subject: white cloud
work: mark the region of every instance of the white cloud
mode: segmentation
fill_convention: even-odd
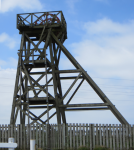
[[[72,44],[72,48],[76,58],[86,69],[93,70],[98,76],[109,77],[116,77],[127,78],[129,79],[134,77],[133,65],[134,63],[134,41],[133,43],[134,35],[134,21],[131,21],[127,23],[121,24],[122,23],[113,22],[112,20],[104,18],[105,19],[98,20],[95,22],[88,22],[84,24],[84,29],[86,33],[83,37],[83,39],[81,42]]]
[[[123,23],[115,22],[107,18],[103,18],[94,22],[90,22],[84,23],[84,28],[80,27],[84,30],[81,42],[73,43],[70,50],[73,54],[76,59],[81,65],[101,88],[107,96],[116,107],[126,119],[132,125],[134,117],[129,114],[134,113],[133,106],[132,108],[134,102],[133,99],[134,74],[133,66],[134,62],[134,41],[133,43],[134,35],[134,20],[126,22],[128,23]],[[94,94],[89,91],[85,85],[83,91],[91,94],[90,95],[87,100],[87,101],[91,100],[92,102],[97,99]],[[111,113],[110,115],[106,113],[106,118],[110,118],[110,121],[106,120],[108,122],[114,122],[119,123],[113,119],[113,115]],[[97,122],[105,122],[105,119],[99,120],[100,116],[97,118]],[[68,68],[71,68],[71,66],[68,62]],[[67,62],[65,59],[65,63],[67,67]],[[120,80],[111,80],[116,78]],[[84,92],[84,100],[86,96]],[[94,118],[93,121],[94,123]]]
[[[7,60],[9,61],[1,60],[0,61],[0,67],[2,68],[6,68],[4,67],[9,68],[17,68],[17,60],[15,58],[11,57]]]
[[[20,8],[25,11],[26,10],[31,10],[29,11],[34,10],[41,10],[43,7],[39,0],[31,0],[33,1],[29,0],[3,0],[1,5],[1,9],[0,12],[4,13],[10,11],[11,11],[16,8]]]
[[[0,60],[0,66],[5,66],[7,64],[6,61],[2,60]]]
[[[0,11],[1,9],[1,0],[0,1]]]
[[[13,98],[14,85],[15,81],[16,71],[15,69],[4,69],[0,68],[0,96],[1,94],[0,101],[0,113],[1,123],[6,124],[8,124],[10,121],[11,110]],[[4,111],[4,116],[3,114]]]
[[[13,49],[14,48],[16,44],[16,40],[8,35],[7,33],[3,33],[1,34],[0,35],[0,43],[3,43],[11,49]]]
[[[8,64],[10,64],[10,66],[17,68],[18,62],[18,60],[14,59],[16,58],[10,57],[9,60]]]
[[[6,33],[2,33],[0,36],[0,42],[2,42],[6,41],[9,37]]]
[[[75,13],[75,4],[81,0],[66,0],[66,2],[69,8],[69,12],[71,13]]]
[[[87,31],[89,35],[101,35],[101,36],[105,34],[110,35],[110,34],[114,35],[121,34],[119,35],[129,34],[133,33],[134,35],[134,20],[130,21],[127,23],[122,23],[122,24],[118,22],[113,22],[112,20],[105,18],[98,20],[95,22],[88,22],[84,24],[84,27],[86,31]]]

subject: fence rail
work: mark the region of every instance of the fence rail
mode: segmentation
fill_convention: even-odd
[[[64,124],[60,125],[52,124],[48,126],[49,125],[41,125],[35,124],[37,125],[0,125],[0,142],[8,142],[8,138],[10,137],[14,137],[14,142],[18,144],[18,148],[23,149],[30,149],[30,139],[35,139],[36,141],[36,148],[46,148],[47,146],[47,133],[49,128],[49,136],[51,149],[76,149],[81,146],[87,146],[91,150],[97,146],[104,146],[109,148],[112,150],[128,150],[133,148],[134,150],[134,125],[120,125],[122,124],[117,125],[105,124],[107,125],[95,124]]]

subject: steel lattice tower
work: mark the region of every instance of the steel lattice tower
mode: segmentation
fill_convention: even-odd
[[[20,123],[25,125],[25,119],[27,115],[32,121],[31,124],[36,122],[45,124],[49,120],[42,120],[42,117],[48,114],[47,111],[55,108],[56,111],[50,116],[47,117],[50,119],[56,115],[58,124],[66,123],[65,111],[94,110],[111,110],[115,117],[119,120],[121,124],[129,124],[126,120],[102,91],[70,53],[64,46],[63,44],[67,37],[66,22],[61,10],[56,12],[46,12],[38,13],[18,14],[17,17],[17,27],[22,35],[20,49],[18,55],[19,55],[17,71],[15,85],[12,108],[11,115],[10,124],[15,124],[18,114],[20,114]],[[103,103],[74,104],[69,104],[80,87],[82,85],[83,81],[87,82],[101,99]],[[63,52],[66,57],[73,65],[75,69],[71,70],[59,70],[61,52],[62,54]],[[66,92],[63,94],[61,83],[62,80],[73,80]],[[66,104],[64,104],[64,99],[76,84],[79,79],[80,81],[70,98],[68,100]],[[31,109],[41,109],[44,111],[38,116],[31,111]],[[53,87],[53,93],[55,94],[51,94],[52,91],[48,91],[50,86]],[[70,73],[77,73],[77,76],[71,76]],[[65,73],[64,77],[60,77],[62,73]],[[48,75],[52,76],[48,79]],[[44,93],[43,97],[41,93]],[[31,91],[33,93],[30,95]]]

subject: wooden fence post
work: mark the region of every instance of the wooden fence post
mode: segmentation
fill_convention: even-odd
[[[75,124],[73,124],[73,131],[72,129],[73,133],[73,137],[72,135],[73,139],[73,149],[77,148],[75,146],[75,140],[76,142],[75,135]]]
[[[41,124],[39,124],[39,148],[41,148]]]
[[[99,124],[99,134],[100,144],[98,145],[102,146],[102,135],[101,124]]]
[[[89,147],[89,140],[88,137],[89,139],[88,132],[89,134],[88,129],[88,124],[86,124],[86,145],[88,149]]]
[[[81,128],[81,124],[79,124],[79,128],[80,136],[79,135],[80,139],[80,146],[82,146],[82,133]]]
[[[133,124],[132,129],[133,140],[132,143],[133,143],[132,147],[134,148],[134,126]]]
[[[110,148],[111,150],[113,146],[112,145],[112,129],[111,131],[112,127],[111,129],[111,124],[109,124],[109,132],[110,144]]]
[[[105,128],[103,123],[103,146],[105,146]]]
[[[115,150],[115,128],[113,123],[113,150]]]
[[[130,146],[130,149],[132,149],[132,129],[131,131],[132,128],[130,124],[129,127],[129,137],[130,141],[129,139]]]
[[[65,149],[65,124],[62,124],[62,149]]]
[[[95,131],[94,124],[92,124],[92,144],[93,150],[95,147]]]
[[[126,125],[126,140],[127,146],[127,150],[129,149],[129,140],[128,129],[128,125]]]
[[[59,146],[59,140],[58,135],[59,137],[58,130],[58,125],[55,124],[55,128],[56,132],[55,130],[56,137],[55,135],[56,139],[56,147],[58,150]]]
[[[38,146],[38,125],[37,123],[35,129],[36,127],[36,134],[35,132],[36,136],[36,142],[35,140],[36,145],[36,149],[40,148]],[[46,139],[47,141],[47,138]]]
[[[4,125],[2,123],[2,141],[4,144]]]
[[[106,145],[107,149],[109,146],[109,142],[108,129],[108,124],[106,124]]]
[[[72,128],[70,123],[69,128],[69,140],[70,138],[69,143],[69,148],[72,149]]]
[[[96,145],[98,146],[99,139],[98,138],[98,124],[96,124]]]
[[[14,124],[9,125],[11,126],[11,137],[13,137],[14,136],[13,125]]]
[[[48,124],[46,124],[46,148],[49,149],[50,147],[50,125]]]
[[[116,124],[116,150],[119,150],[119,146],[118,133],[118,124]]]
[[[1,129],[1,124],[0,126],[0,142],[2,142],[2,138]]]
[[[123,132],[123,149],[125,149],[126,148],[125,143],[125,125],[123,123],[123,130],[122,128]]]
[[[120,123],[119,128],[119,137],[120,141],[119,139],[120,143],[120,150],[122,150],[122,136],[123,138],[122,134],[123,136],[123,131],[121,130],[122,128]]]
[[[23,147],[22,140],[23,135],[22,134],[22,124],[20,124],[20,149],[24,148]],[[12,129],[11,128],[11,130],[12,130]]]
[[[93,138],[94,140],[93,136],[93,132],[94,128],[93,124],[91,124],[89,125],[90,129],[90,150],[93,150]]]
[[[51,129],[52,125],[49,124],[49,137],[48,135],[49,141],[48,140],[49,144],[49,149],[53,148],[52,147],[52,142],[51,144],[52,140],[52,127]]]
[[[60,147],[61,150],[62,146],[62,141],[61,143],[62,137],[62,132],[61,134],[62,130],[61,128],[62,126],[63,125],[59,124],[59,135]]]
[[[68,124],[66,124],[66,149],[70,148],[69,147],[69,143],[68,130]]]
[[[18,148],[20,148],[20,133],[19,135],[20,129],[20,125],[18,123],[17,128],[17,140]],[[9,128],[8,129],[9,131]],[[28,146],[27,147],[28,149]]]
[[[10,124],[8,124],[8,138],[12,137],[11,136],[11,133]]]
[[[8,138],[7,135],[8,137],[7,132],[7,125],[5,125],[5,142],[8,142]],[[15,136],[14,137],[15,139]]]
[[[42,124],[42,141],[43,139],[42,147],[44,150],[45,146],[45,140],[44,136],[45,138],[45,133],[44,124]],[[34,125],[33,123],[33,139],[35,139],[35,132],[34,129],[35,131]]]
[[[23,148],[26,149],[26,130],[25,125],[24,123],[22,128],[23,132]]]

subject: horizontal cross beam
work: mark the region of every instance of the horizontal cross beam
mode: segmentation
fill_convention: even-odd
[[[59,105],[59,107],[94,107],[97,106],[95,107],[104,106],[108,106],[108,103],[89,103],[87,104],[75,104],[63,105]]]
[[[94,110],[109,110],[109,108],[107,107],[97,107],[95,108],[69,108],[64,110],[67,111],[81,111]]]

